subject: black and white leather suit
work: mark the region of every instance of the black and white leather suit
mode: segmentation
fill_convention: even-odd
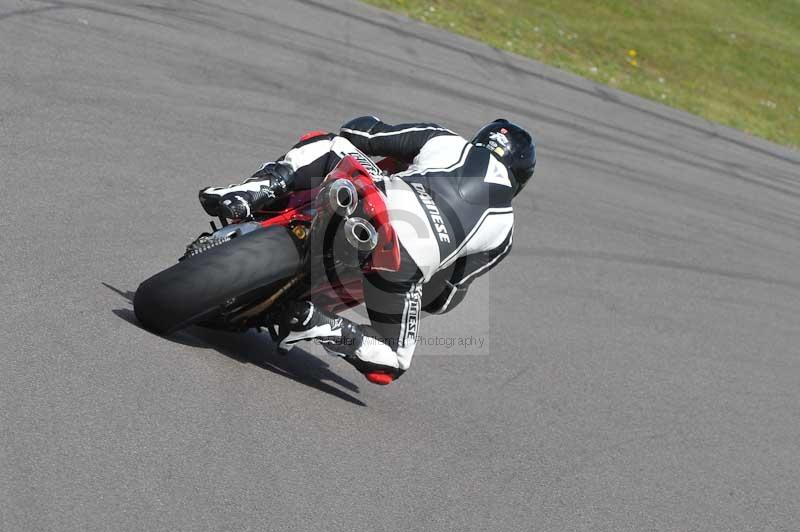
[[[339,330],[335,326],[288,337],[287,344],[313,337],[328,338],[327,349],[346,357],[361,371],[385,371],[397,376],[409,368],[420,331],[421,312],[446,313],[462,300],[470,284],[498,264],[511,251],[514,217],[511,205],[514,189],[506,168],[488,149],[474,145],[452,131],[431,123],[389,125],[374,117],[361,117],[346,123],[338,134],[321,134],[297,143],[281,160],[294,170],[293,189],[313,188],[346,155],[355,155],[377,175],[379,171],[367,157],[391,157],[406,167],[403,171],[375,179],[386,196],[390,219],[401,244],[401,269],[397,272],[366,273],[364,281],[365,304],[371,322],[369,326],[336,320]],[[339,336],[352,341],[335,342]]]

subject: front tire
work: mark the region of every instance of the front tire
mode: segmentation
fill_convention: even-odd
[[[299,253],[289,232],[284,227],[268,227],[233,239],[227,243],[186,259],[142,282],[134,296],[134,310],[138,320],[145,328],[159,334],[169,333],[214,316],[225,307],[240,306],[264,288],[289,278],[298,272],[301,261]]]

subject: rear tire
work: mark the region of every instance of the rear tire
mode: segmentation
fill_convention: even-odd
[[[134,296],[134,310],[137,318],[144,327],[159,334],[169,333],[214,316],[224,307],[236,306],[248,303],[247,298],[258,294],[259,290],[293,276],[300,268],[300,255],[288,231],[282,227],[269,227],[235,238],[227,243],[186,259],[142,282]]]

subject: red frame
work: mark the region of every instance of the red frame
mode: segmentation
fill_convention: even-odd
[[[326,177],[323,184],[335,179],[345,179],[353,183],[358,193],[366,218],[374,225],[378,232],[378,243],[364,272],[380,270],[387,271],[398,271],[400,264],[400,251],[397,236],[390,222],[384,194],[380,190],[367,170],[354,157],[346,156]],[[335,287],[328,284],[313,286],[305,297],[317,301],[330,312],[337,312],[360,304],[363,300],[362,274],[353,271],[353,276],[340,281]],[[288,227],[291,223],[300,222],[309,223],[314,219],[315,199],[322,185],[314,189],[292,192],[287,205],[282,211],[265,211],[266,219],[259,222],[263,227],[278,226]],[[378,164],[381,168],[390,167],[395,163],[390,159],[385,159]]]

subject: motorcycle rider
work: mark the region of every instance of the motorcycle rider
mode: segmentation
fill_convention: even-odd
[[[209,187],[200,191],[200,202],[208,214],[240,221],[291,191],[315,188],[345,155],[353,155],[370,172],[385,195],[390,218],[400,243],[401,259],[399,272],[372,272],[364,274],[364,299],[371,325],[361,325],[318,309],[311,301],[297,303],[283,310],[286,317],[277,330],[280,350],[288,350],[301,340],[317,339],[329,352],[343,357],[375,383],[388,384],[409,369],[418,335],[421,310],[442,314],[461,302],[471,282],[498,264],[511,250],[513,231],[512,199],[520,192],[534,173],[536,158],[535,145],[528,131],[504,119],[497,119],[481,128],[470,142],[438,124],[424,123],[390,125],[373,116],[355,118],[342,126],[339,134],[316,132],[305,135],[291,150],[274,162],[269,162],[243,183],[226,187]],[[368,156],[393,158],[403,169],[385,177]],[[429,295],[423,305],[423,290]]]

